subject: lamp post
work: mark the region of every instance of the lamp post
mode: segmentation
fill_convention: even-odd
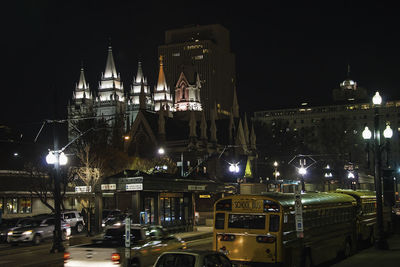
[[[275,182],[277,181],[277,177],[280,176],[280,173],[277,168],[278,168],[279,165],[277,161],[274,161],[273,165],[274,167],[274,173],[273,173],[275,178]]]
[[[362,135],[365,140],[369,140],[373,136],[374,168],[374,177],[376,196],[376,207],[377,233],[377,237],[375,245],[377,249],[388,249],[388,244],[386,239],[384,235],[383,216],[382,193],[382,182],[381,178],[382,174],[382,164],[381,155],[382,149],[380,136],[380,132],[379,125],[380,127],[379,109],[382,102],[382,98],[377,91],[372,99],[374,106],[374,124],[373,135],[366,125]],[[384,137],[388,139],[392,137],[393,132],[390,130],[384,130]]]
[[[303,194],[305,191],[305,185],[304,176],[307,172],[306,168],[302,165],[300,166],[302,167],[298,168],[298,172],[301,176],[301,188],[302,188],[301,190]]]
[[[57,148],[57,142],[55,142],[55,151],[49,151],[49,153],[46,157],[46,162],[49,164],[54,165],[54,188],[55,222],[55,226],[53,234],[53,245],[50,251],[52,253],[56,252],[56,251],[60,252],[64,252],[65,249],[62,242],[61,219],[61,205],[60,182],[60,172],[59,174],[60,165],[66,165],[68,160],[64,153],[60,150],[56,150]]]

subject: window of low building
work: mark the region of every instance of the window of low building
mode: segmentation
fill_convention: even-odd
[[[14,213],[18,213],[18,199],[16,198],[7,198],[6,203],[6,209],[7,213],[11,214]]]
[[[24,197],[19,199],[19,212],[22,213],[31,213],[32,211],[32,202],[31,198],[28,198]]]

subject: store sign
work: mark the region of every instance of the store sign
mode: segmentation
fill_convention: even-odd
[[[136,183],[134,184],[126,184],[126,191],[139,191],[143,190],[143,184],[141,183]]]
[[[201,195],[200,193],[199,198],[211,198],[211,195],[207,194],[205,195]]]
[[[101,184],[101,190],[116,190],[116,184]]]
[[[75,193],[86,193],[91,192],[91,186],[76,186],[75,189]]]
[[[206,185],[188,185],[188,190],[193,191],[205,191],[206,187]]]

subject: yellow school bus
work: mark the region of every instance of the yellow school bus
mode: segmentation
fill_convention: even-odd
[[[338,193],[307,193],[301,194],[301,214],[297,213],[299,209],[295,207],[295,193],[280,193],[272,192],[259,195],[233,195],[217,200],[214,206],[214,220],[213,249],[224,253],[234,262],[238,264],[258,263],[263,265],[268,264],[288,266],[309,266],[322,263],[334,258],[341,254],[345,256],[349,255],[354,251],[356,238],[356,223],[355,214],[356,200],[350,195]],[[300,221],[302,227],[296,224]]]
[[[376,194],[374,191],[364,190],[338,189],[335,191],[339,193],[347,194],[355,198],[357,202],[356,213],[357,238],[361,245],[366,243],[373,244],[375,239],[377,229],[376,228]],[[391,231],[390,207],[383,206],[383,219],[384,227],[385,231]]]

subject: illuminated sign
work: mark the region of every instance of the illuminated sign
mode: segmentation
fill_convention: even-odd
[[[101,184],[101,190],[116,190],[116,184]]]
[[[76,186],[75,189],[75,193],[86,193],[91,192],[91,186]]]
[[[208,195],[199,195],[199,198],[211,198],[211,195],[207,194]]]
[[[193,191],[205,191],[206,187],[206,185],[188,185],[188,190]]]
[[[258,212],[263,212],[263,200],[259,200],[243,199],[244,200],[239,200],[233,201],[233,210],[235,211],[239,211]]]
[[[141,183],[137,183],[135,184],[126,184],[126,191],[139,191],[143,190],[143,184]]]

